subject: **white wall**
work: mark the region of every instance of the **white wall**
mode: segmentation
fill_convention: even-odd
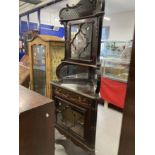
[[[134,22],[135,18],[134,15],[134,11],[129,11],[127,12],[120,12],[122,13],[113,14],[109,16],[111,20],[109,21],[104,20],[103,22],[103,26],[110,26],[110,31],[109,40],[126,41],[131,40],[133,39],[134,27]]]

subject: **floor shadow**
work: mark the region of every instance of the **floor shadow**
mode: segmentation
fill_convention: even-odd
[[[95,153],[93,152],[89,152],[82,149],[74,144],[74,143],[67,139],[57,139],[56,138],[55,143],[63,146],[67,154],[68,155],[95,155]]]

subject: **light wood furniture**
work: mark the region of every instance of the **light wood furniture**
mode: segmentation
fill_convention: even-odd
[[[57,80],[56,71],[57,66],[59,65],[64,56],[64,41],[61,39],[57,37],[51,36],[42,35],[38,35],[30,41],[28,43],[29,52],[30,64],[30,88],[35,91],[50,98],[51,98],[51,92],[50,81]]]
[[[22,86],[19,86],[19,154],[22,155],[54,155],[54,105],[52,100],[48,98],[30,90]]]
[[[26,53],[22,58],[19,63],[19,84],[25,86],[27,88],[29,88],[30,78],[30,70],[29,57]]]
[[[28,88],[29,86],[30,74],[29,67],[27,67],[23,65],[20,63],[19,64],[19,84],[20,84]]]

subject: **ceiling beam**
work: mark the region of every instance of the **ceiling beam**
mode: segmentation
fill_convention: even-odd
[[[19,0],[21,1],[32,4],[38,4],[42,2],[43,1],[37,0]]]
[[[23,2],[19,4],[19,8],[20,7],[26,4],[27,3]]]
[[[36,7],[33,9],[20,14],[19,13],[19,17],[21,17],[34,12],[39,10],[50,5],[52,5],[59,2],[63,1],[65,0],[54,0],[56,1],[52,1],[37,7]]]

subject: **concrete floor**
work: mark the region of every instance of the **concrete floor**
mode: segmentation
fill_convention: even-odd
[[[96,133],[96,148],[95,155],[117,155],[119,143],[120,133],[121,129],[122,117],[122,113],[119,112],[115,110],[111,109],[107,107],[107,103],[104,104],[106,105],[99,105],[98,108],[97,126]],[[59,145],[61,144],[56,144],[55,147],[55,155],[90,155],[88,154],[90,153],[86,152],[72,143],[72,142],[68,140],[64,140],[65,142],[65,144]],[[67,139],[57,131],[55,133],[55,138],[58,139]]]

